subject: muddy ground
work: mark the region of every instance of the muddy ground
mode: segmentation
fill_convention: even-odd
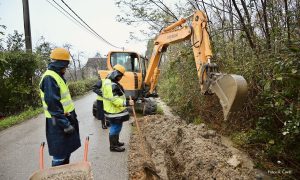
[[[218,179],[267,179],[262,172],[253,169],[253,164],[251,160],[248,156],[233,147],[214,131],[207,128],[205,124],[196,125],[192,124],[187,124],[178,117],[171,115],[155,115],[138,118],[139,125],[144,138],[140,139],[138,132],[138,128],[133,124],[132,136],[130,142],[129,156],[128,160],[129,176],[130,179]],[[150,173],[157,175],[150,177],[145,175]],[[151,172],[152,169],[155,173]]]

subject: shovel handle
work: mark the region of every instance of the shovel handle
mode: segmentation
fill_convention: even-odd
[[[39,157],[40,160],[39,163],[40,170],[43,170],[44,168],[44,150],[45,142],[42,142],[40,146]]]
[[[138,128],[139,130],[139,126],[137,121],[135,109],[134,105],[133,104],[132,109],[134,117],[134,119],[136,122]],[[131,96],[129,96],[130,100],[132,100]]]
[[[90,136],[86,137],[84,151],[84,162],[87,162],[88,151],[89,141],[89,137]]]
[[[140,126],[138,122],[134,106],[133,104],[132,109],[133,113],[135,122],[137,127],[138,135],[139,135],[140,143],[142,144],[141,147],[144,158],[146,158],[146,153],[144,145],[145,144],[141,131]],[[129,96],[130,100],[132,100],[131,96]]]

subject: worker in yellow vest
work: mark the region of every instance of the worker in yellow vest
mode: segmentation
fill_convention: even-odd
[[[129,120],[129,113],[126,107],[130,105],[134,105],[133,100],[126,100],[125,92],[122,86],[119,82],[122,78],[125,72],[125,68],[118,64],[113,67],[113,72],[108,75],[106,79],[102,83],[102,89],[101,87],[103,97],[103,101],[105,116],[110,122],[110,130],[109,137],[110,147],[110,151],[117,152],[122,152],[126,149],[124,147],[124,143],[119,141],[119,137],[122,127],[123,122]]]
[[[81,146],[79,132],[79,128],[78,123],[77,116],[75,112],[75,107],[70,94],[69,89],[64,78],[65,71],[69,64],[70,60],[70,52],[63,48],[56,48],[50,53],[51,62],[49,63],[47,71],[43,75],[40,82],[40,94],[46,118],[46,135],[49,152],[50,156],[53,156],[52,166],[56,166],[65,164],[69,164],[71,153],[73,152]]]

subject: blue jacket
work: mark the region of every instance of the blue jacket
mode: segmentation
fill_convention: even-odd
[[[45,102],[47,103],[49,112],[52,116],[52,118],[46,118],[46,135],[49,151],[50,156],[65,156],[70,154],[81,146],[79,133],[79,129],[77,117],[75,110],[70,113],[70,116],[65,116],[62,104],[60,102],[60,91],[59,87],[54,79],[50,76],[45,76],[39,88],[44,92],[45,96]],[[63,67],[58,60],[57,62],[53,63],[53,62],[49,64],[48,69],[56,72],[65,80],[63,76],[60,71]],[[68,135],[64,133],[64,128],[69,127],[67,126],[72,125],[76,130],[73,134]]]

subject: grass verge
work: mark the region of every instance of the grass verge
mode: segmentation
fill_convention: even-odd
[[[157,110],[156,114],[164,115],[164,113],[163,108],[159,105],[157,105]]]
[[[26,120],[36,116],[43,112],[43,108],[36,108],[38,109],[29,108],[29,109],[17,115],[10,116],[1,120],[0,121],[0,131],[5,129],[14,125],[22,122]]]

